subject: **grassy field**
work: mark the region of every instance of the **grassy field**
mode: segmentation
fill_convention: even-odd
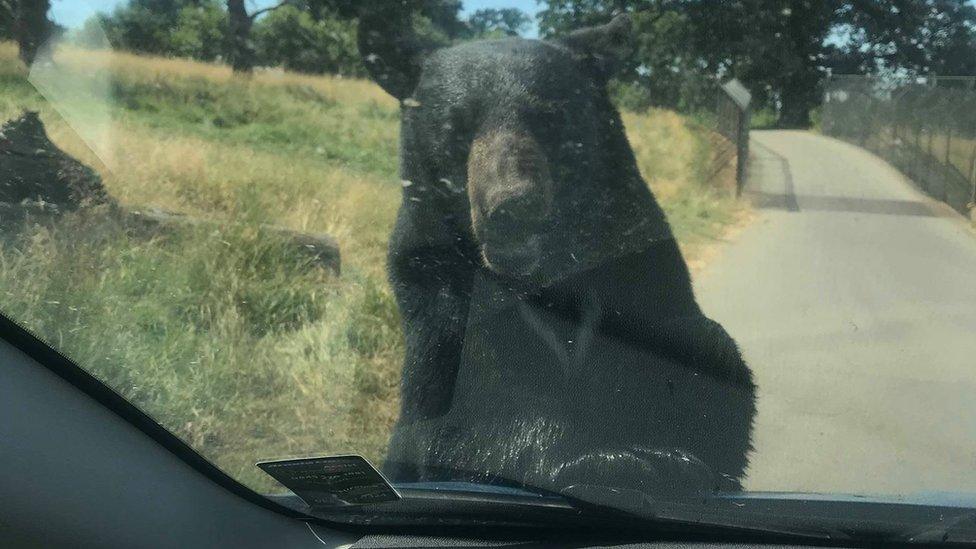
[[[56,58],[64,73],[81,79],[95,73],[108,82],[110,142],[97,144],[95,154],[54,106],[33,89],[12,45],[0,43],[0,121],[15,117],[25,109],[39,110],[53,140],[64,150],[99,171],[109,192],[125,206],[152,206],[214,219],[216,227],[192,228],[152,238],[134,235],[95,210],[68,215],[54,227],[34,227],[0,243],[0,308],[100,377],[239,480],[261,490],[273,486],[252,464],[259,459],[299,455],[357,452],[379,463],[398,408],[399,363],[402,352],[397,313],[383,270],[386,242],[400,198],[396,164],[398,110],[395,102],[369,82],[268,72],[240,80],[222,66],[113,53],[64,51]],[[671,112],[654,111],[644,115],[624,114],[625,121],[642,170],[669,216],[684,250],[692,258],[742,216],[742,207],[731,198],[729,170],[705,182],[712,153],[709,136]],[[288,245],[255,230],[262,223],[334,235],[343,250],[343,272],[338,278],[312,266]]]

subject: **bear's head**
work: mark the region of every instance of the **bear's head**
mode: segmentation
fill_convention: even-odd
[[[427,224],[421,232],[431,239],[468,239],[489,271],[510,279],[546,285],[611,258],[644,249],[651,241],[672,236],[662,213],[640,175],[619,116],[610,101],[605,83],[618,63],[617,53],[627,42],[630,20],[623,14],[604,26],[580,30],[558,40],[530,40],[515,38],[471,42],[440,49],[424,45],[404,22],[361,20],[360,50],[373,78],[402,103],[401,174],[405,188],[404,205],[418,223]]]

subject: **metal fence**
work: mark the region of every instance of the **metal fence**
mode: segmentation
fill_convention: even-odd
[[[821,128],[824,133],[857,144],[881,156],[904,173],[928,194],[966,215],[976,201],[976,77],[953,77],[905,78],[850,76],[832,76],[827,83],[821,117]]]
[[[749,152],[749,134],[751,119],[751,94],[737,79],[733,79],[720,86],[716,101],[716,131],[728,140],[736,163],[736,196],[740,196],[747,176],[746,170]]]
[[[736,78],[722,84],[716,82],[698,87],[693,94],[685,98],[685,112],[689,113],[694,120],[711,130],[710,137],[713,154],[709,164],[706,180],[710,181],[726,171],[731,164],[735,171],[736,197],[740,196],[747,176],[746,170],[749,152],[749,132],[751,120],[751,94]]]

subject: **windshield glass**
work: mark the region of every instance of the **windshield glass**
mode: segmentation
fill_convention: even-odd
[[[976,10],[970,2],[749,2],[578,0],[427,0],[415,2],[220,0],[13,1],[0,4],[0,311],[98,377],[236,479],[263,493],[285,492],[255,462],[318,455],[362,455],[395,484],[470,483],[575,495],[601,493],[601,504],[614,505],[613,489],[641,493],[655,500],[744,492],[816,493],[961,502],[976,491],[976,230]]]

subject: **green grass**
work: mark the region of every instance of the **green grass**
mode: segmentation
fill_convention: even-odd
[[[750,120],[750,125],[751,129],[769,129],[776,128],[778,123],[778,115],[773,109],[766,107],[752,112]],[[810,115],[816,127],[819,117],[819,108],[814,110]]]
[[[26,109],[39,110],[53,140],[64,150],[100,171],[109,192],[124,205],[157,207],[212,219],[216,224],[153,235],[138,232],[96,209],[67,215],[53,227],[34,226],[0,242],[0,309],[77,361],[239,480],[264,491],[274,484],[252,465],[258,459],[326,453],[361,453],[379,463],[398,408],[399,361],[403,351],[398,315],[384,272],[385,246],[400,199],[396,173],[398,106],[370,82],[263,72],[250,79],[237,79],[223,66],[119,54],[64,51],[57,60],[73,79],[102,72],[110,81],[109,140],[90,150],[73,126],[29,84],[12,46],[0,42],[0,118],[6,120]],[[741,216],[742,207],[731,199],[728,170],[705,182],[702,166],[714,159],[714,136],[667,111],[624,116],[641,168],[669,216],[682,245],[691,258]],[[344,271],[337,277],[308,264],[308,259],[275,235],[257,229],[262,223],[331,234],[341,243]]]

